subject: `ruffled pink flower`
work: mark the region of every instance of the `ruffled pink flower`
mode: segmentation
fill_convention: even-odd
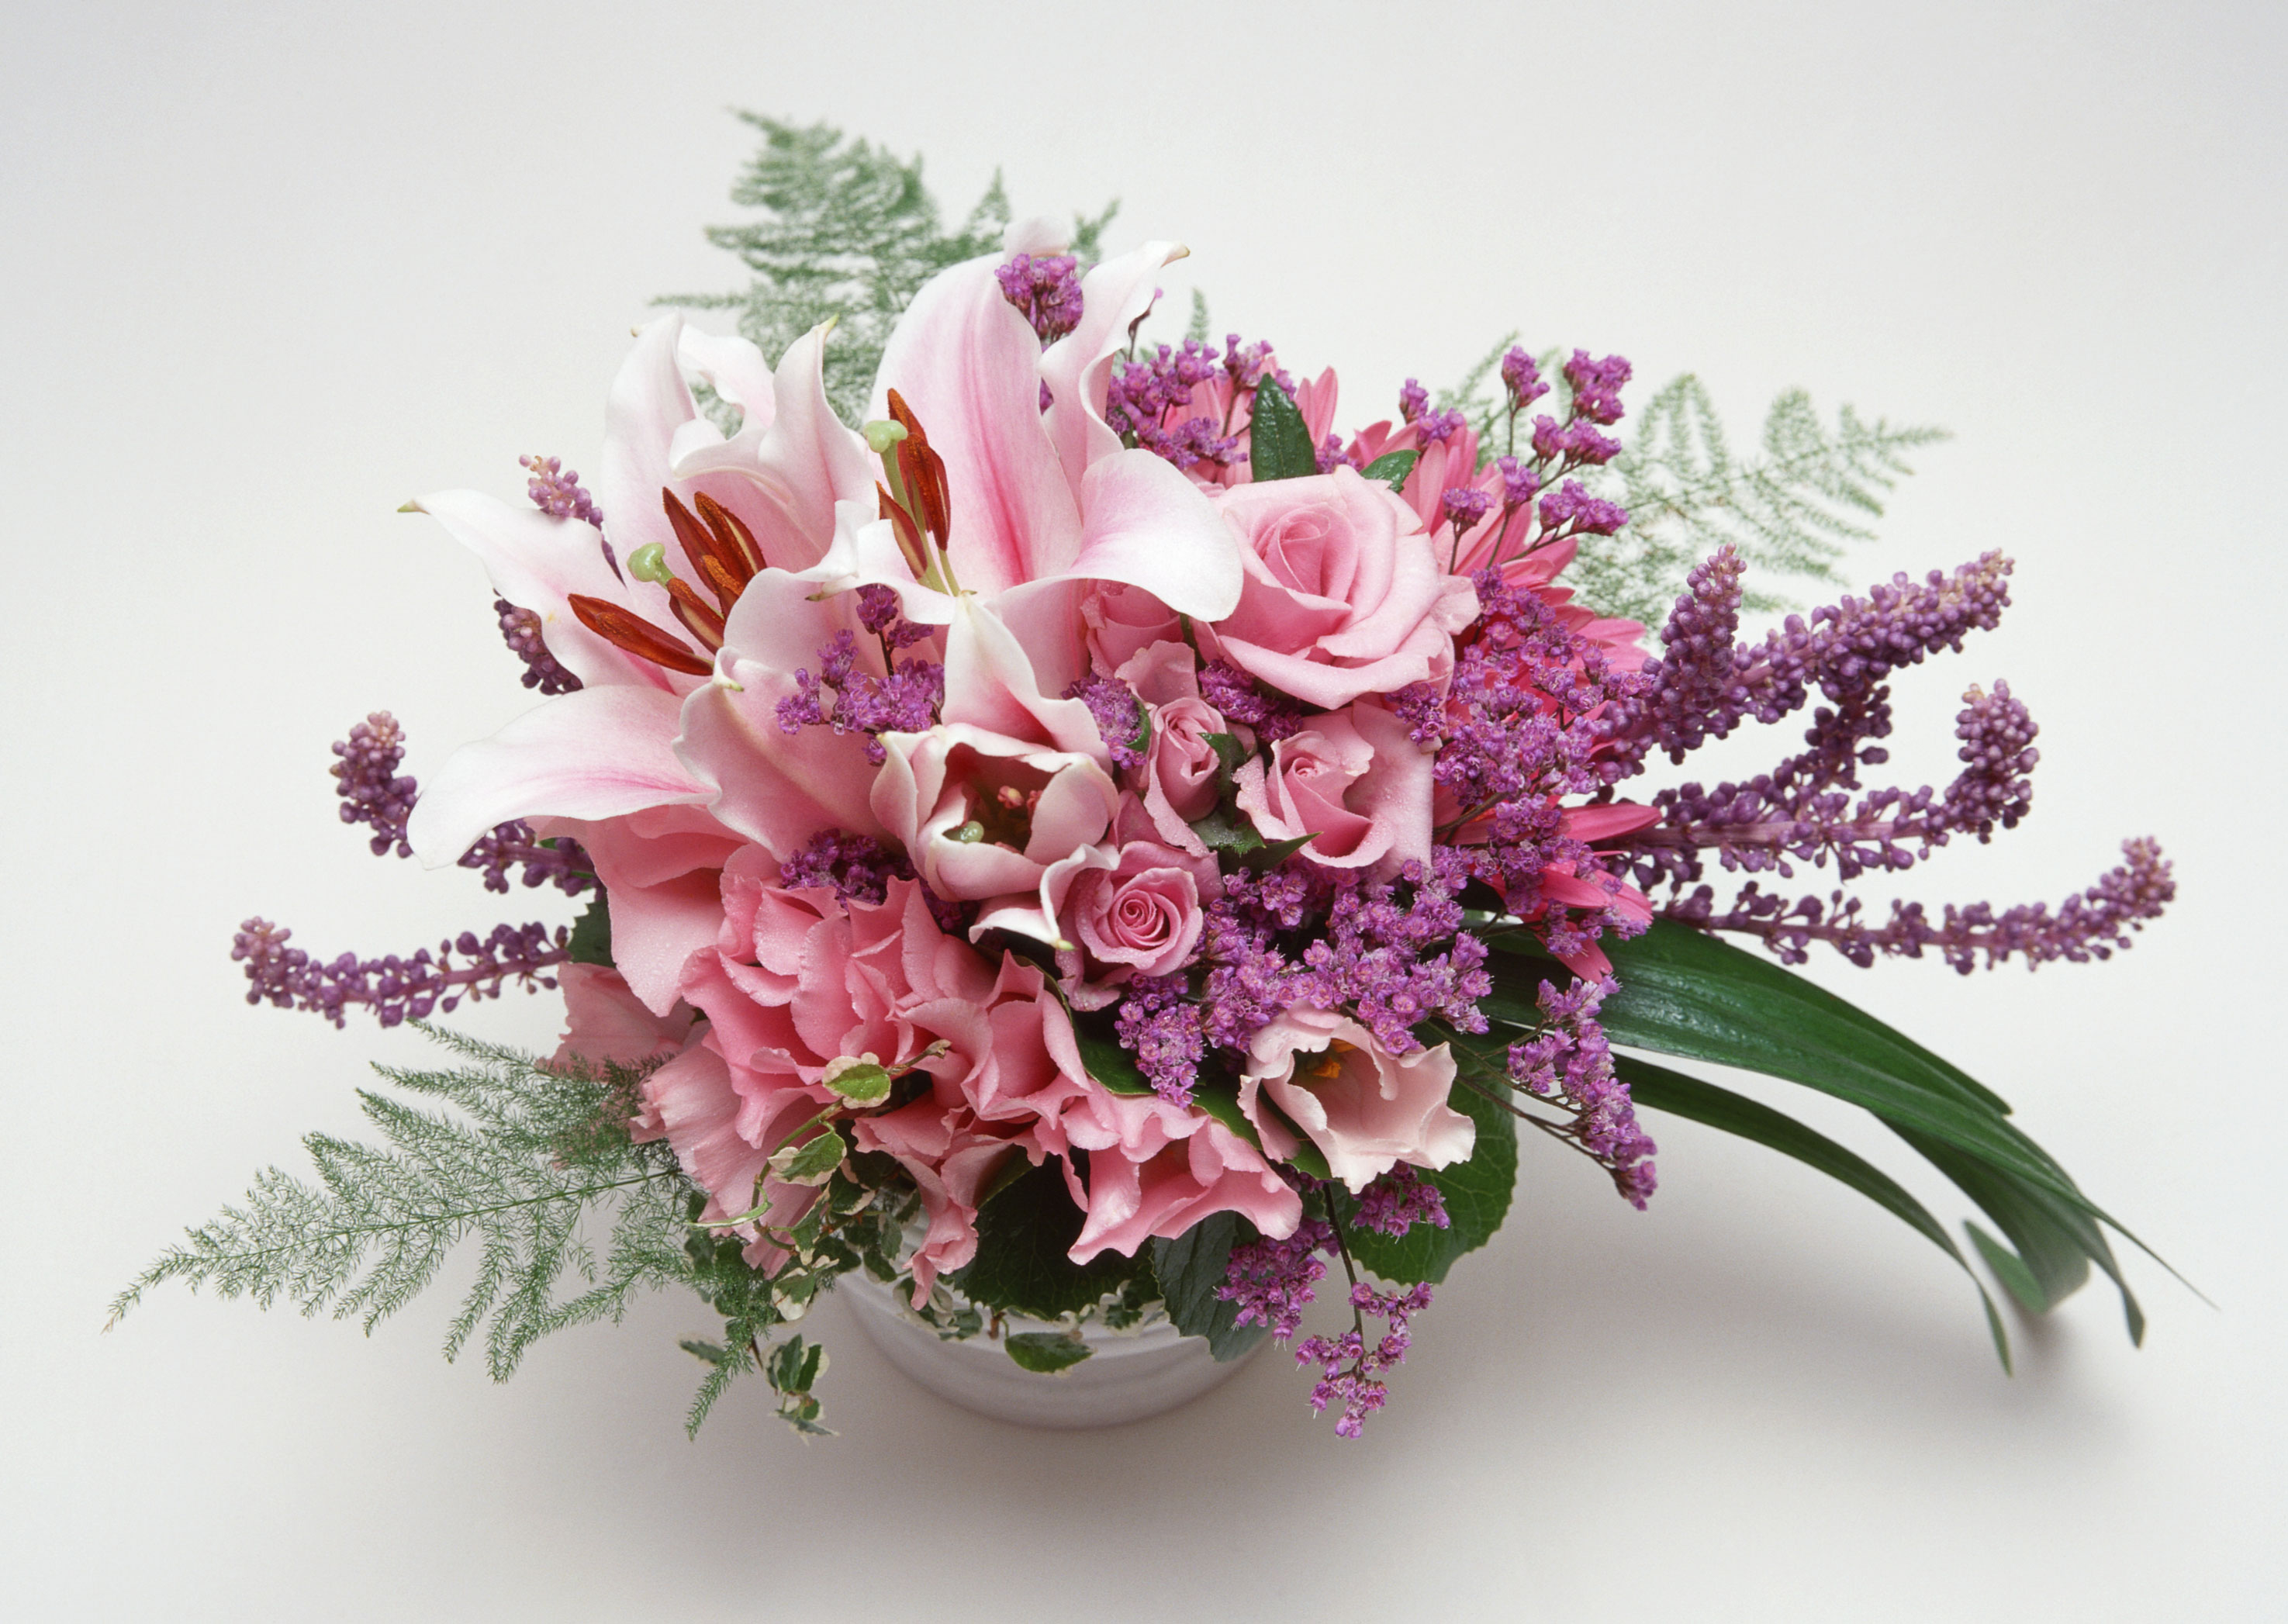
[[[1467,580],[1444,573],[1415,513],[1386,486],[1340,466],[1329,474],[1235,487],[1219,503],[1225,522],[1243,543],[1243,582],[1238,606],[1212,628],[1219,654],[1273,687],[1315,707],[1334,709],[1363,694],[1392,691],[1451,669],[1451,638],[1475,615],[1476,594]]]
[[[1332,1174],[1355,1192],[1400,1162],[1438,1168],[1468,1158],[1474,1148],[1475,1123],[1447,1105],[1457,1071],[1447,1044],[1398,1057],[1383,1049],[1365,1028],[1337,1012],[1298,1005],[1278,1015],[1252,1038],[1240,1086],[1240,1107],[1257,1128],[1269,1153],[1284,1158],[1299,1145],[1290,1122],[1323,1153]]]
[[[1222,1210],[1240,1213],[1265,1234],[1279,1239],[1292,1233],[1301,1217],[1300,1198],[1263,1156],[1243,1138],[1212,1120],[1152,1097],[1117,1096],[1096,1088],[1062,1102],[1057,1113],[1045,1117],[1035,1134],[1045,1148],[1063,1156],[1069,1193],[1087,1216],[1069,1256],[1083,1264],[1108,1248],[1131,1256],[1146,1239],[1179,1237],[1203,1219]],[[1071,1157],[1076,1150],[1088,1153],[1089,1177],[1084,1185]]]
[[[567,1009],[567,1029],[551,1064],[633,1066],[678,1055],[687,1044],[697,1016],[679,1002],[664,1016],[655,1015],[631,990],[619,971],[606,964],[568,963],[555,971]]]
[[[1362,703],[1345,710],[1310,717],[1305,727],[1272,745],[1268,767],[1259,756],[1243,764],[1236,776],[1238,805],[1270,842],[1312,836],[1304,854],[1329,867],[1394,867],[1408,860],[1426,860],[1430,854],[1434,789],[1431,756],[1410,739],[1406,725],[1378,706]]]
[[[940,1271],[960,1267],[974,1252],[975,1196],[980,1182],[1009,1153],[1042,1158],[1030,1135],[1037,1120],[1088,1088],[1066,1014],[1038,969],[1005,954],[997,968],[974,948],[938,931],[915,882],[892,881],[883,903],[839,902],[825,890],[785,891],[765,853],[752,847],[725,867],[721,934],[714,952],[695,956],[685,973],[685,994],[711,1022],[703,1047],[723,1061],[721,1072],[698,1065],[662,1069],[658,1105],[684,1166],[733,1216],[764,1160],[790,1129],[838,1100],[822,1082],[829,1062],[872,1055],[880,1065],[925,1073],[928,1089],[896,1112],[856,1119],[857,1145],[894,1155],[916,1179],[933,1227],[913,1267],[923,1295]],[[710,1176],[747,1182],[726,1193]],[[691,1125],[678,1140],[678,1118]]]

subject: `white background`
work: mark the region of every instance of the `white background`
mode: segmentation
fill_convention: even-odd
[[[1783,5],[530,5],[407,0],[385,7],[12,5],[0,27],[0,534],[4,534],[5,1179],[0,1192],[0,1609],[14,1619],[591,1619],[1166,1616],[2259,1620],[2283,1611],[2283,1112],[2276,1059],[2283,492],[2283,24],[2264,6]],[[1928,900],[2061,899],[2150,831],[2176,856],[2184,899],[2123,959],[1960,980],[1934,963],[1814,971],[2003,1089],[2031,1130],[2221,1306],[2132,1259],[2154,1327],[2136,1353],[2101,1287],[2020,1335],[2019,1377],[1998,1374],[1968,1287],[1928,1246],[1858,1198],[1772,1154],[1668,1121],[1653,1210],[1633,1214],[1581,1162],[1531,1145],[1510,1224],[1442,1294],[1367,1440],[1341,1444],[1274,1357],[1185,1413],[1100,1435],[1036,1435],[954,1413],[908,1387],[828,1309],[833,1441],[802,1447],[745,1391],[691,1445],[680,1430],[701,1310],[677,1300],[542,1346],[509,1387],[438,1359],[442,1295],[376,1333],[167,1290],[101,1336],[110,1294],[312,1129],[351,1132],[366,1060],[418,1061],[420,1039],[242,1004],[229,933],[259,910],[319,950],[378,953],[564,907],[370,856],[334,819],[326,746],[370,708],[396,711],[420,773],[524,706],[475,566],[401,502],[449,486],[520,493],[520,452],[592,465],[605,385],[652,296],[741,280],[702,237],[750,143],[731,106],[831,121],[912,153],[957,214],[1001,164],[1021,212],[1124,204],[1112,240],[1180,235],[1218,320],[1344,375],[1348,420],[1383,415],[1404,376],[1449,380],[1502,333],[1630,354],[1648,386],[1696,368],[1745,443],[1776,389],[1952,428],[1849,569],[1858,580],[2011,550],[2018,602],[2003,630],[1901,680],[1900,771],[1945,781],[1956,694],[2005,675],[2044,727],[2031,824],[1908,877]],[[468,1013],[472,1031],[550,1042],[544,998]],[[1797,1090],[1775,1089],[1901,1172],[1914,1160]],[[1765,765],[1791,732],[1727,760]]]

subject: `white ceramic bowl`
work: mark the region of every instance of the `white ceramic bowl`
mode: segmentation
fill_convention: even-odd
[[[1184,1336],[1164,1319],[1133,1332],[1116,1332],[1092,1324],[1082,1332],[1092,1357],[1061,1373],[1029,1372],[1013,1362],[999,1342],[982,1335],[949,1342],[902,1311],[890,1287],[860,1272],[838,1281],[835,1292],[851,1304],[853,1317],[891,1363],[912,1381],[957,1406],[1005,1422],[1051,1429],[1083,1429],[1122,1424],[1168,1412],[1212,1390],[1233,1375],[1256,1350],[1227,1363],[1214,1361],[1204,1339]],[[1053,1331],[1061,1327],[1012,1318],[1006,1330]]]

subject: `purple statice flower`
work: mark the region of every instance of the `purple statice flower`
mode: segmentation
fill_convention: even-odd
[[[1512,1044],[1508,1052],[1509,1075],[1519,1089],[1566,1112],[1569,1121],[1554,1125],[1533,1119],[1548,1132],[1569,1141],[1608,1169],[1624,1197],[1642,1210],[1657,1183],[1651,1158],[1657,1147],[1639,1128],[1628,1086],[1615,1074],[1609,1044],[1597,1016],[1602,1002],[1616,989],[1611,977],[1578,979],[1563,991],[1544,980],[1537,998],[1545,1023],[1537,1036]]]
[[[1402,422],[1411,424],[1420,418],[1429,410],[1430,397],[1426,389],[1422,386],[1416,378],[1408,377],[1400,391],[1399,408]]]
[[[562,471],[560,458],[529,456],[520,457],[520,464],[528,472],[528,493],[534,504],[554,518],[577,519],[601,529],[604,519],[589,493],[580,485],[577,472]]]
[[[1322,474],[1330,473],[1336,466],[1346,466],[1362,471],[1366,464],[1363,456],[1354,448],[1347,448],[1339,434],[1330,433],[1317,454],[1316,462],[1317,471]]]
[[[1219,419],[1190,409],[1196,388],[1218,377],[1222,365],[1214,348],[1188,340],[1178,350],[1163,344],[1142,360],[1116,365],[1108,386],[1105,419],[1113,429],[1183,469],[1203,461],[1227,464],[1241,444],[1239,437],[1225,433]],[[1170,424],[1171,413],[1183,414]]]
[[[1267,340],[1243,345],[1238,333],[1227,334],[1222,365],[1224,374],[1235,389],[1251,392],[1266,376],[1271,376],[1288,395],[1293,396],[1297,387],[1291,376],[1277,364],[1273,347]]]
[[[1034,256],[1020,252],[997,269],[996,275],[1005,299],[1030,321],[1044,348],[1077,326],[1082,315],[1084,302],[1076,259],[1071,255]]]
[[[1302,860],[1291,859],[1267,873],[1257,875],[1243,869],[1224,875],[1224,894],[1206,900],[1199,952],[1207,970],[1204,984],[1204,1034],[1209,1043],[1242,1050],[1262,1026],[1295,1002],[1301,968],[1283,952],[1277,939],[1301,929],[1307,920],[1324,913],[1338,883],[1328,871]]]
[[[341,1028],[349,1005],[364,1006],[385,1026],[455,1010],[461,1002],[500,997],[511,980],[534,990],[556,986],[555,978],[541,973],[568,960],[568,932],[561,927],[497,925],[485,939],[469,931],[441,943],[434,955],[424,947],[409,957],[395,955],[363,960],[347,953],[323,962],[289,944],[291,932],[258,916],[245,921],[234,937],[232,958],[246,965],[247,1002],[317,1012]]]
[[[930,636],[932,629],[903,621],[894,591],[885,587],[859,588],[859,619],[881,646],[887,675],[878,677],[860,668],[857,638],[847,630],[838,631],[830,643],[818,650],[819,673],[802,668],[794,672],[797,692],[778,701],[776,714],[782,731],[793,734],[810,725],[830,726],[837,734],[855,732],[864,735],[867,760],[878,765],[887,756],[877,735],[888,732],[923,732],[933,725],[945,694],[943,664],[918,656],[897,660],[895,654]]]
[[[1299,1328],[1302,1312],[1315,1298],[1315,1286],[1328,1272],[1319,1253],[1333,1245],[1333,1230],[1324,1219],[1306,1216],[1291,1237],[1276,1240],[1265,1238],[1235,1246],[1230,1252],[1226,1283],[1215,1291],[1219,1299],[1238,1304],[1234,1324],[1267,1327],[1274,1339],[1283,1343],[1292,1339]]]
[[[1348,1299],[1355,1314],[1355,1328],[1336,1337],[1313,1336],[1296,1346],[1297,1364],[1320,1366],[1322,1374],[1308,1399],[1314,1411],[1322,1413],[1336,1402],[1342,1406],[1334,1428],[1339,1436],[1354,1440],[1362,1435],[1364,1419],[1387,1404],[1387,1386],[1380,1378],[1385,1372],[1401,1363],[1410,1347],[1410,1316],[1428,1308],[1434,1296],[1431,1286],[1420,1283],[1401,1292],[1381,1293],[1362,1283],[1354,1283]],[[1386,1320],[1385,1332],[1370,1344],[1367,1340],[1362,1319],[1370,1315]]]
[[[1416,860],[1402,867],[1399,884],[1344,876],[1337,881],[1323,924],[1303,948],[1299,965],[1283,980],[1280,993],[1288,1003],[1326,1009],[1350,1008],[1387,1052],[1404,1055],[1424,1047],[1412,1028],[1435,1018],[1466,1032],[1482,1033],[1488,1026],[1476,1004],[1491,991],[1485,943],[1462,928],[1463,913],[1453,894],[1468,875],[1466,863],[1448,851],[1435,874]]]
[[[1500,476],[1505,516],[1530,503],[1541,489],[1541,479],[1534,468],[1513,456],[1505,456],[1496,460],[1495,465]]]
[[[1621,448],[1620,441],[1603,434],[1589,424],[1575,418],[1561,425],[1546,415],[1535,417],[1531,442],[1537,456],[1547,462],[1555,462],[1566,468],[1602,465],[1617,455]]]
[[[1521,346],[1513,345],[1504,355],[1499,370],[1509,400],[1509,411],[1514,415],[1550,392],[1550,385],[1543,381],[1537,360]]]
[[[1442,495],[1441,506],[1443,516],[1458,534],[1465,532],[1484,519],[1490,507],[1492,499],[1490,492],[1471,487],[1458,487],[1447,488]]]
[[[1408,725],[1410,741],[1418,745],[1434,749],[1442,741],[1447,699],[1442,684],[1424,681],[1412,683],[1381,696],[1387,709]]]
[[[1635,759],[1609,746],[1613,727],[1605,714],[1640,697],[1644,678],[1611,667],[1601,646],[1573,630],[1560,613],[1530,591],[1518,590],[1489,568],[1474,577],[1481,606],[1480,621],[1457,658],[1447,692],[1443,744],[1433,764],[1433,780],[1461,811],[1448,828],[1459,872],[1484,879],[1500,891],[1513,914],[1534,923],[1561,955],[1584,947],[1606,928],[1637,930],[1611,908],[1585,916],[1548,903],[1542,875],[1553,867],[1617,895],[1620,884],[1587,845],[1566,834],[1563,798],[1596,793],[1637,768]]]
[[[373,712],[331,749],[338,760],[329,771],[336,781],[341,821],[368,826],[376,831],[368,844],[376,855],[412,856],[406,828],[419,792],[417,780],[396,772],[405,754],[404,733],[390,712]],[[576,844],[567,839],[544,844],[526,822],[513,820],[497,826],[459,859],[459,866],[482,872],[486,889],[505,894],[509,890],[509,870],[521,867],[521,883],[529,889],[551,883],[568,895],[580,895],[594,883],[589,860]]]
[[[1632,363],[1617,354],[1593,360],[1586,352],[1576,348],[1561,369],[1572,393],[1572,416],[1607,426],[1618,422],[1624,414],[1619,392],[1632,379]]]
[[[781,884],[787,889],[830,888],[842,902],[854,899],[877,907],[885,901],[891,879],[913,879],[916,873],[908,857],[870,836],[829,829],[815,835],[780,866]]]
[[[1264,744],[1274,743],[1292,734],[1302,727],[1303,711],[1300,705],[1283,695],[1266,694],[1251,676],[1220,657],[1201,667],[1198,676],[1203,699],[1229,721],[1251,727]]]
[[[504,598],[496,598],[493,605],[504,643],[526,666],[520,681],[526,688],[537,688],[544,696],[552,697],[580,690],[584,685],[579,678],[556,661],[545,646],[539,616],[532,611],[515,606]]]
[[[1401,1161],[1359,1192],[1352,1222],[1393,1239],[1401,1239],[1418,1222],[1442,1230],[1451,1226],[1442,1194],[1437,1187],[1422,1180],[1413,1167]]]
[[[1136,977],[1126,984],[1115,1023],[1119,1043],[1134,1056],[1140,1071],[1159,1096],[1180,1106],[1189,1107],[1205,1048],[1202,1008],[1189,1000],[1187,977],[1180,974],[1160,977]]]
[[[1569,527],[1570,534],[1610,535],[1617,533],[1627,523],[1627,511],[1609,501],[1593,496],[1576,480],[1566,479],[1558,491],[1542,498],[1538,510],[1545,540]]]
[[[1413,420],[1418,440],[1423,446],[1445,443],[1466,428],[1466,416],[1458,408],[1429,409]]]
[[[1114,676],[1100,669],[1074,682],[1062,692],[1061,698],[1078,698],[1085,704],[1116,767],[1125,769],[1141,765],[1149,727],[1148,714],[1133,691]]]

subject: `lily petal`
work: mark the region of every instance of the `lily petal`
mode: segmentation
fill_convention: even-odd
[[[713,791],[684,768],[672,749],[679,703],[674,695],[657,689],[625,685],[587,688],[548,701],[509,723],[497,733],[457,750],[419,797],[409,820],[408,839],[428,867],[453,863],[490,828],[511,820],[544,814],[593,821],[657,806],[703,804]]]
[[[1071,488],[1077,489],[1092,463],[1123,448],[1102,415],[1115,353],[1126,343],[1131,328],[1149,311],[1158,294],[1156,277],[1167,264],[1187,256],[1189,250],[1176,242],[1155,242],[1092,268],[1082,280],[1083,308],[1079,324],[1043,353],[1038,369],[1053,397],[1044,420]]]

